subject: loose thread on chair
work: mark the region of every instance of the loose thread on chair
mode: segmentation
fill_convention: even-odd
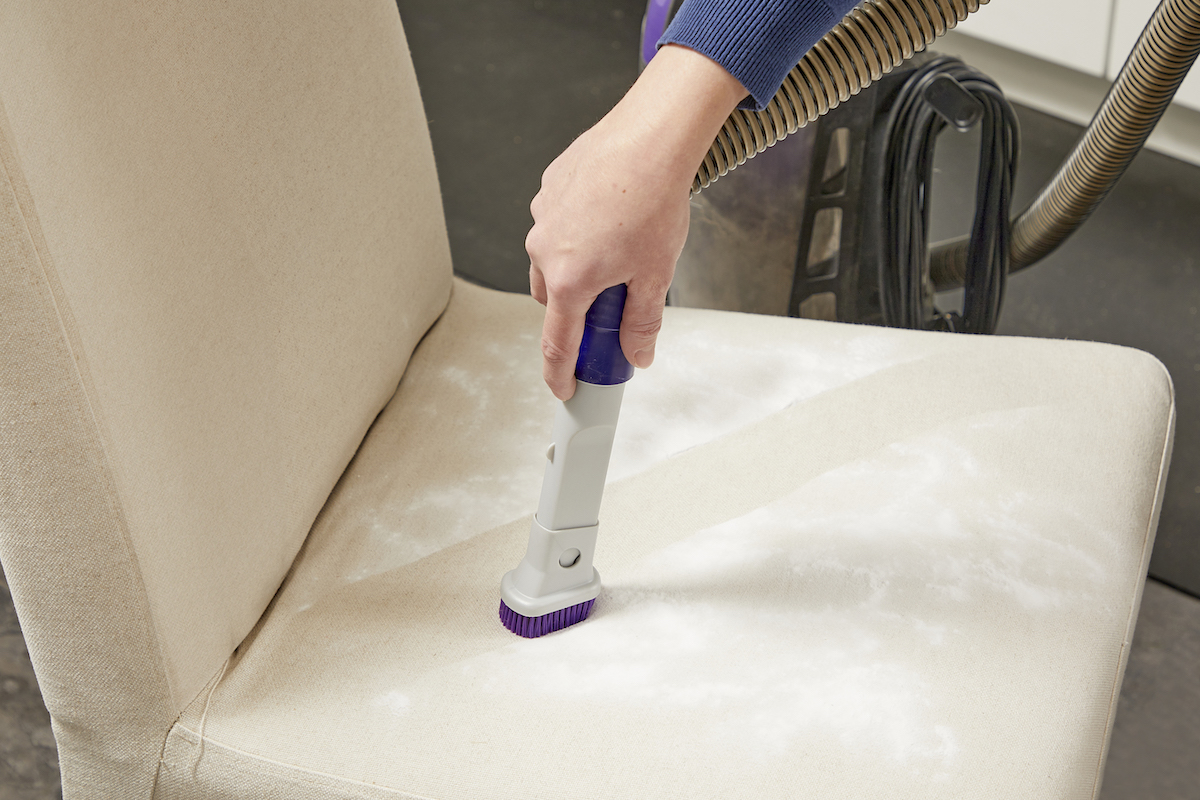
[[[196,758],[191,769],[191,776],[193,780],[196,778],[198,767],[204,753],[205,733],[205,729],[207,714],[212,697],[216,689],[219,685],[232,659],[232,656],[225,660],[213,684],[206,697],[200,721],[198,733],[199,739],[199,746]]]

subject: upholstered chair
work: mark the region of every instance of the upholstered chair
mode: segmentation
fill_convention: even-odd
[[[1088,798],[1096,796],[1156,524],[1174,419],[1171,380],[1157,360],[1134,350],[1089,343],[927,333],[668,308],[657,364],[629,383],[603,507],[596,561],[606,584],[589,621],[536,640],[517,639],[498,622],[499,580],[523,555],[555,402],[540,380],[539,305],[454,279],[426,121],[397,10],[391,0],[193,2],[4,0],[0,17],[0,554],[58,743],[65,798],[1025,798]]]

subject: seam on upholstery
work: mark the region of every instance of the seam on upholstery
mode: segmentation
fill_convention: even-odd
[[[232,659],[231,655],[224,662],[205,699],[200,719],[199,730],[199,746],[197,756],[192,766],[192,777],[195,778],[199,765],[203,758],[205,741],[204,734],[206,720],[212,697],[226,673]]]
[[[365,787],[409,800],[438,800],[434,798],[405,791],[308,768],[256,754],[210,739],[206,739],[181,723],[177,723],[173,728],[187,733],[199,740],[201,746],[206,741],[212,746],[226,751],[242,759],[259,762],[285,768],[306,775],[322,778],[349,785]]]
[[[0,98],[0,173],[12,193],[17,210],[30,242],[56,318],[62,343],[78,382],[71,390],[79,409],[90,421],[93,441],[102,463],[97,465],[98,478],[103,482],[107,503],[113,514],[134,579],[142,589],[138,612],[149,635],[157,669],[162,678],[172,710],[178,711],[176,691],[167,668],[157,627],[151,611],[140,564],[131,539],[127,515],[117,490],[109,436],[93,401],[94,389],[74,320],[60,283],[41,228],[31,192],[20,167],[16,144],[2,98]],[[169,726],[163,735],[161,750],[166,748]]]
[[[1141,557],[1139,572],[1141,587],[1128,615],[1117,670],[1113,677],[1105,729],[1105,739],[1095,770],[1093,781],[1092,800],[1098,798],[1106,762],[1128,655],[1132,645],[1132,636],[1140,610],[1153,542],[1158,523],[1168,470],[1172,455],[1177,412],[1173,382],[1169,372],[1161,362],[1155,359],[1164,376],[1168,390],[1169,414],[1165,430],[1155,493],[1155,502],[1150,511],[1143,536]]]

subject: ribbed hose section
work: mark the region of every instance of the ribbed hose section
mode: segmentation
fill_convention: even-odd
[[[1030,266],[1051,252],[1079,227],[1111,190],[1156,125],[1200,51],[1200,0],[1162,0],[1091,123],[1055,176],[1013,224],[1010,272]],[[938,291],[962,286],[965,274],[967,241],[963,238],[937,245],[931,252],[931,278]]]
[[[778,92],[762,111],[736,110],[726,121],[697,173],[692,189],[695,194],[726,173],[853,96],[942,35],[989,0],[867,0],[844,17],[840,23],[823,37],[787,76]]]

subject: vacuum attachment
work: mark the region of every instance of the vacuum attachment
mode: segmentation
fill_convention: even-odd
[[[625,284],[604,290],[588,311],[576,369],[577,389],[571,399],[558,404],[540,500],[532,523],[527,551],[517,568],[505,574],[501,583],[500,619],[507,629],[525,638],[534,638],[572,625],[586,619],[601,588],[600,577],[592,564],[599,524],[599,510],[625,383],[633,374],[633,368],[620,349],[619,328],[627,291]]]

